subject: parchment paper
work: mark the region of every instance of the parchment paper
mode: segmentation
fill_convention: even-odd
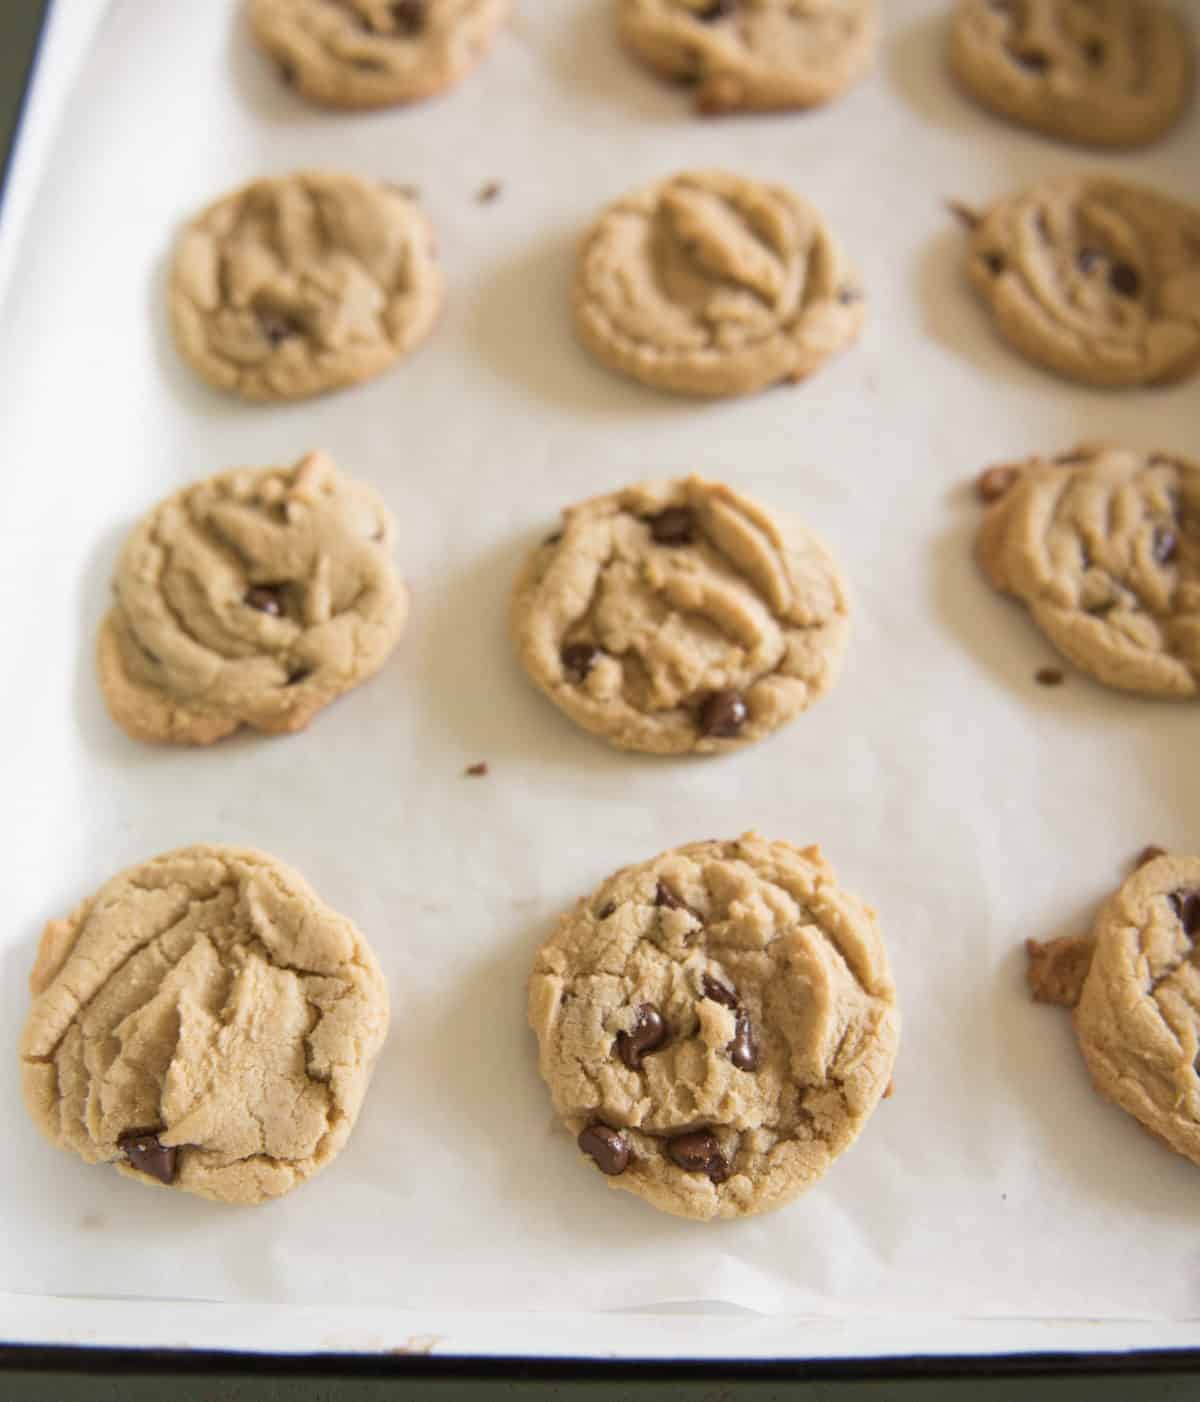
[[[30,215],[0,327],[3,824],[0,1032],[13,1048],[27,1004],[25,981],[40,927],[128,863],[193,840],[255,844],[292,862],[371,938],[393,987],[394,1027],[354,1138],[328,1172],[277,1205],[240,1211],[144,1188],[45,1146],[21,1109],[15,1058],[1,1079],[0,1292],[424,1311],[617,1311],[703,1301],[773,1314],[1186,1320],[1200,1315],[1200,1173],[1091,1091],[1066,1015],[1027,1000],[1020,941],[1081,929],[1145,843],[1196,851],[1200,760],[1195,706],[1152,704],[1101,690],[1073,673],[1054,691],[1032,681],[1053,655],[1024,615],[985,588],[970,559],[974,472],[991,461],[1101,436],[1196,453],[1200,389],[1094,393],[1027,366],[995,338],[961,276],[962,234],[943,201],[977,202],[1081,163],[1200,198],[1200,111],[1149,153],[1083,156],[998,123],[960,97],[944,70],[941,0],[887,0],[887,37],[876,73],[839,103],[809,115],[706,122],[616,48],[609,0],[528,0],[489,58],[455,93],[407,110],[344,116],[302,106],[253,48],[234,0],[119,0],[101,26]],[[784,1212],[742,1223],[688,1225],[605,1188],[555,1127],[523,1016],[531,955],[559,911],[614,869],[677,843],[749,829],[823,845],[844,882],[879,908],[906,1018],[894,1094],[822,1185]],[[504,612],[515,564],[566,503],[629,480],[690,469],[712,473],[808,521],[828,539],[852,582],[856,612],[847,667],[837,690],[778,737],[728,759],[680,762],[621,755],[575,729],[532,690],[509,653]],[[412,624],[385,672],[291,739],[240,738],[206,750],[154,749],[126,740],[103,712],[91,652],[119,541],[137,516],[177,485],[226,466],[288,460],[318,445],[383,492],[400,520],[398,556],[414,595]],[[596,209],[628,188],[676,169],[712,164],[792,183],[826,212],[861,268],[871,301],[863,342],[804,386],[714,405],[663,397],[605,373],[573,344],[566,311],[573,242]],[[426,349],[367,387],[293,407],[246,407],[203,388],[175,358],[162,310],[166,259],[179,224],[203,202],[254,175],[306,166],[340,166],[419,186],[438,231],[449,287],[446,314]]]

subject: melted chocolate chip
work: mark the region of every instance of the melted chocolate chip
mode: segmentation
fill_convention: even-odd
[[[700,729],[703,736],[717,738],[732,738],[737,736],[745,726],[749,714],[744,698],[737,690],[726,689],[711,694],[705,702],[700,712]]]
[[[1021,66],[1034,72],[1044,72],[1050,67],[1050,58],[1043,52],[1036,49],[1016,51],[1013,55],[1016,62]]]
[[[168,1185],[174,1181],[176,1175],[178,1148],[165,1146],[159,1141],[157,1129],[137,1129],[123,1132],[118,1138],[118,1147],[124,1152],[129,1163],[133,1168]]]
[[[597,918],[602,921],[607,919],[616,911],[616,902],[608,901],[597,914]]]
[[[593,1159],[600,1171],[608,1176],[617,1176],[624,1172],[628,1165],[630,1157],[630,1149],[628,1141],[623,1134],[601,1123],[595,1123],[585,1128],[580,1134],[577,1141],[579,1148]]]
[[[1136,298],[1140,290],[1141,282],[1138,272],[1131,265],[1122,262],[1114,265],[1109,274],[1109,283],[1112,289],[1121,296],[1128,298]]]
[[[688,909],[687,904],[660,879],[656,887],[654,906],[670,909]]]
[[[669,1033],[666,1023],[655,1006],[645,1002],[637,1009],[637,1019],[632,1030],[618,1034],[615,1045],[621,1061],[634,1071],[641,1070],[644,1056],[662,1047],[668,1039]]]
[[[273,310],[262,310],[257,313],[260,328],[263,335],[270,345],[277,346],[291,337],[298,335],[302,329],[296,321],[285,313]]]
[[[1020,474],[1020,470],[1016,465],[1003,464],[991,467],[983,471],[976,480],[976,490],[979,497],[984,503],[990,504],[1006,494],[1015,483]]]
[[[297,685],[308,679],[312,674],[312,669],[302,666],[298,666],[289,671],[286,685],[291,686]]]
[[[563,648],[561,655],[563,666],[570,679],[577,683],[582,683],[602,654],[602,650],[594,645],[587,643],[573,643]]]
[[[652,539],[657,543],[670,546],[682,546],[693,542],[695,522],[692,511],[686,507],[671,507],[647,519]]]
[[[710,1131],[700,1130],[680,1135],[667,1141],[666,1147],[668,1155],[674,1163],[685,1171],[705,1173],[715,1185],[724,1182],[729,1176],[729,1166],[722,1155],[717,1139]]]
[[[737,0],[709,0],[708,4],[702,9],[696,12],[696,17],[703,22],[712,23],[722,19],[730,17],[736,12]]]
[[[739,1069],[747,1072],[755,1070],[758,1064],[758,1048],[754,1037],[752,1024],[748,1013],[739,1008],[736,1017],[735,1036],[727,1048],[732,1064]]]
[[[1169,901],[1186,934],[1190,937],[1200,931],[1200,889],[1181,889],[1170,894]]]
[[[1100,262],[1103,256],[1098,250],[1091,248],[1081,248],[1076,256],[1076,265],[1082,273],[1088,273]]]
[[[247,592],[243,601],[248,607],[273,617],[280,617],[284,613],[281,587],[276,585],[260,585],[251,587]]]
[[[1178,552],[1178,537],[1172,529],[1166,526],[1159,525],[1155,528],[1152,541],[1152,551],[1155,561],[1161,564],[1166,564],[1174,560]]]
[[[1052,667],[1044,667],[1035,672],[1035,679],[1039,685],[1054,687],[1062,685],[1065,680],[1065,675],[1060,669]]]
[[[1084,46],[1083,50],[1086,61],[1093,66],[1098,66],[1103,62],[1106,52],[1106,47],[1103,41],[1096,39],[1090,39]]]
[[[396,27],[402,34],[413,35],[419,33],[425,23],[425,0],[393,0],[390,9]]]
[[[703,993],[705,997],[729,1009],[735,1009],[738,1005],[738,996],[735,990],[706,974],[702,981]]]
[[[984,255],[984,262],[990,273],[995,276],[1000,275],[1005,269],[1006,265],[1006,261],[1003,255],[997,252],[989,252]]]

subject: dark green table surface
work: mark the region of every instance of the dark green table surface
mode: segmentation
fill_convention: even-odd
[[[5,1347],[3,1317],[0,1313],[0,1402],[250,1402],[378,1402],[412,1398],[425,1402],[520,1402],[561,1398],[576,1402],[663,1402],[663,1398],[699,1402],[968,1402],[1009,1402],[1020,1397],[1045,1402],[1170,1402],[1200,1398],[1200,1356],[1155,1357],[1136,1361],[1087,1358],[1048,1360],[939,1360],[926,1364],[833,1365],[740,1369],[735,1366],[613,1368],[596,1365],[408,1363],[398,1360],[379,1365],[355,1359],[314,1361],[108,1354],[91,1350],[35,1350]],[[0,0],[0,198],[42,24],[51,0]],[[529,3],[573,3],[577,0],[525,0]]]

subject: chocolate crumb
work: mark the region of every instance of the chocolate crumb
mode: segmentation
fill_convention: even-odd
[[[496,200],[502,192],[502,185],[500,181],[493,180],[481,187],[476,196],[477,203],[484,204],[490,203]]]
[[[1054,687],[1062,685],[1065,680],[1065,675],[1060,669],[1053,667],[1044,667],[1035,672],[1035,679],[1041,686]]]
[[[476,777],[484,777],[488,775],[489,771],[489,765],[485,761],[480,761],[467,767],[465,771],[465,776]]]

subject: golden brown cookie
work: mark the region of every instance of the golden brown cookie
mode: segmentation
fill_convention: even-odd
[[[576,723],[621,748],[663,754],[724,752],[759,740],[807,709],[837,680],[847,635],[848,611],[843,580],[827,551],[804,526],[777,517],[722,484],[696,477],[643,484],[573,506],[563,513],[563,529],[536,549],[517,578],[510,622],[518,657],[535,684]]]
[[[886,954],[873,911],[840,888],[820,851],[747,834],[733,842],[697,842],[618,872],[566,914],[538,953],[529,989],[529,1020],[538,1038],[540,1067],[557,1111],[584,1154],[614,1187],[633,1192],[667,1213],[703,1220],[748,1216],[782,1206],[812,1186],[857,1136],[890,1083],[900,1026]]]
[[[48,1140],[92,1163],[109,1163],[142,1182],[158,1183],[226,1203],[255,1204],[286,1193],[330,1163],[351,1134],[388,1026],[388,989],[368,944],[350,922],[327,907],[293,869],[261,853],[228,847],[194,846],[167,854],[120,873],[65,918],[47,924],[30,981],[34,1002],[20,1044],[26,1107]]]
[[[210,744],[244,725],[272,734],[301,730],[320,709],[379,670],[397,640],[407,617],[407,593],[391,562],[392,518],[375,491],[343,476],[325,454],[310,453],[292,468],[235,469],[191,485],[159,504],[130,535],[119,558],[114,581],[114,603],[101,628],[97,658],[102,689],[112,717],[133,739]]]
[[[430,224],[414,198],[399,187],[378,184],[343,173],[310,171],[256,181],[231,193],[199,213],[182,234],[171,267],[168,296],[172,329],[182,358],[210,384],[256,402],[301,399],[355,384],[375,376],[420,344],[431,331],[442,301],[442,283]]]

